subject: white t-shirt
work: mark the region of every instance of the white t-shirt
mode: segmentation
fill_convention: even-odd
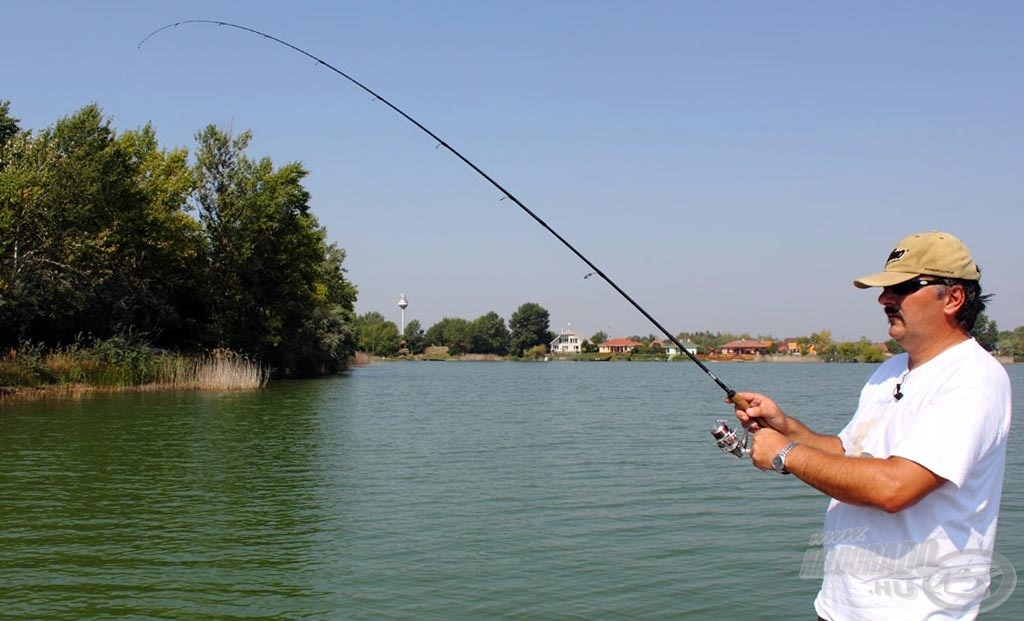
[[[861,620],[974,619],[989,583],[987,557],[993,550],[1005,465],[1005,454],[1011,414],[1011,388],[1005,368],[971,338],[908,372],[906,354],[895,356],[877,369],[862,390],[856,413],[839,435],[848,456],[902,457],[916,462],[947,481],[910,508],[894,513],[832,500],[826,514],[823,533],[825,567],[822,587],[814,603],[818,615],[833,621]],[[894,396],[898,383],[901,398]]]

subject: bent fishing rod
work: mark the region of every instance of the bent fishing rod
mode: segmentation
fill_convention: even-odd
[[[358,80],[322,59],[295,45],[274,36],[246,26],[217,20],[195,19],[172,23],[155,30],[138,43],[137,49],[141,49],[148,40],[160,33],[183,25],[200,24],[228,27],[259,36],[297,52],[321,65],[350,82],[382,103],[434,140],[496,188],[506,198],[511,201],[553,236],[588,266],[594,274],[599,276],[648,320],[724,391],[729,399],[742,410],[749,409],[749,403],[729,387],[644,308],[588,258],[553,228],[497,181],[447,142],[387,99]],[[746,440],[741,446],[733,431],[722,420],[718,420],[715,428],[711,432],[723,451],[740,457],[745,449]]]

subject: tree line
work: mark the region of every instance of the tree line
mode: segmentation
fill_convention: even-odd
[[[253,135],[248,130],[237,135],[211,125],[196,133],[194,151],[161,148],[152,125],[118,133],[93,103],[39,131],[24,130],[5,100],[0,103],[0,352],[27,346],[68,347],[115,338],[182,353],[225,349],[258,359],[282,376],[305,376],[342,370],[355,348],[353,328],[357,288],[345,277],[345,250],[327,242],[326,232],[309,209],[310,196],[301,183],[308,172],[299,162],[277,166],[268,158],[253,159],[245,153]]]
[[[398,326],[378,312],[373,311],[357,316],[355,322],[355,338],[359,350],[377,356],[393,356],[401,353],[422,354],[428,346],[445,346],[450,355],[475,354],[522,357],[547,351],[547,346],[557,335],[549,330],[550,316],[548,311],[538,303],[528,302],[521,305],[510,316],[507,326],[505,320],[495,312],[491,311],[473,320],[451,317],[445,317],[424,331],[419,321],[414,319],[407,323],[401,335]]]
[[[515,312],[506,328],[503,319],[493,311],[474,320],[446,317],[425,331],[418,320],[409,321],[402,334],[397,325],[378,312],[371,312],[358,316],[355,323],[357,347],[362,351],[379,356],[393,356],[400,353],[421,354],[428,345],[446,346],[451,355],[470,353],[521,356],[545,353],[547,346],[557,335],[549,330],[549,312],[538,304],[526,303]],[[794,337],[798,353],[804,355],[813,354],[825,362],[882,362],[888,354],[902,353],[903,349],[894,339],[888,340],[883,348],[863,337],[854,341],[835,341],[830,330],[824,329],[806,336]],[[995,322],[981,313],[971,333],[986,350],[1024,361],[1024,326],[1010,331],[999,331]],[[727,343],[737,340],[757,340],[780,344],[781,340],[769,335],[752,336],[748,333],[698,331],[678,333],[675,337],[685,344],[693,344],[700,354],[719,350]],[[638,356],[662,355],[664,338],[652,334],[646,336],[632,335],[628,339],[642,344],[632,352]],[[590,354],[599,352],[599,345],[610,338],[604,331],[598,331],[581,343],[581,353]]]
[[[23,129],[6,101],[0,101],[0,350],[76,347],[107,341],[182,353],[227,350],[262,361],[280,376],[306,376],[339,372],[356,349],[388,357],[404,350],[416,355],[429,345],[446,346],[451,354],[473,353],[520,356],[538,352],[557,336],[549,330],[549,312],[534,301],[521,305],[506,321],[494,311],[472,320],[448,316],[425,330],[413,319],[402,333],[379,313],[354,314],[358,290],[346,277],[344,249],[327,242],[326,232],[309,209],[310,196],[301,183],[309,172],[298,162],[276,167],[270,158],[254,159],[245,154],[253,133],[238,134],[210,125],[195,134],[195,149],[161,147],[152,125],[119,132],[93,103],[39,131]],[[982,313],[972,333],[986,349],[1024,360],[1024,327],[1003,332]],[[826,329],[802,339],[828,360],[873,360],[878,348],[865,340],[837,344]],[[678,336],[706,350],[749,335],[692,331]],[[583,344],[584,351],[594,351],[609,336],[599,331]],[[648,344],[656,338],[633,336]],[[890,352],[900,348],[890,340]]]

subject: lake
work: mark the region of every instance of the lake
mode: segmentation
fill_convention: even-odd
[[[347,375],[317,381],[273,381],[264,392],[118,394],[59,401],[7,403],[0,410],[0,619],[418,619],[811,619],[819,581],[800,577],[801,563],[822,523],[828,500],[791,477],[762,472],[717,450],[709,433],[716,418],[733,419],[721,390],[692,363],[625,363],[397,362],[352,369]],[[875,366],[863,364],[712,364],[711,369],[731,388],[768,392],[789,412],[820,431],[837,431],[852,412],[860,387]],[[1011,438],[997,549],[1018,571],[1024,570],[1024,454],[1017,429]],[[1024,586],[984,619],[1024,619]],[[1011,365],[1016,421],[1022,420],[1024,365]]]

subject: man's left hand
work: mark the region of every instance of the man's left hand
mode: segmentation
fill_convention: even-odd
[[[752,434],[751,439],[751,444],[750,455],[753,462],[756,467],[762,470],[773,470],[772,463],[774,458],[786,445],[789,441],[786,436],[770,428],[763,428]]]

